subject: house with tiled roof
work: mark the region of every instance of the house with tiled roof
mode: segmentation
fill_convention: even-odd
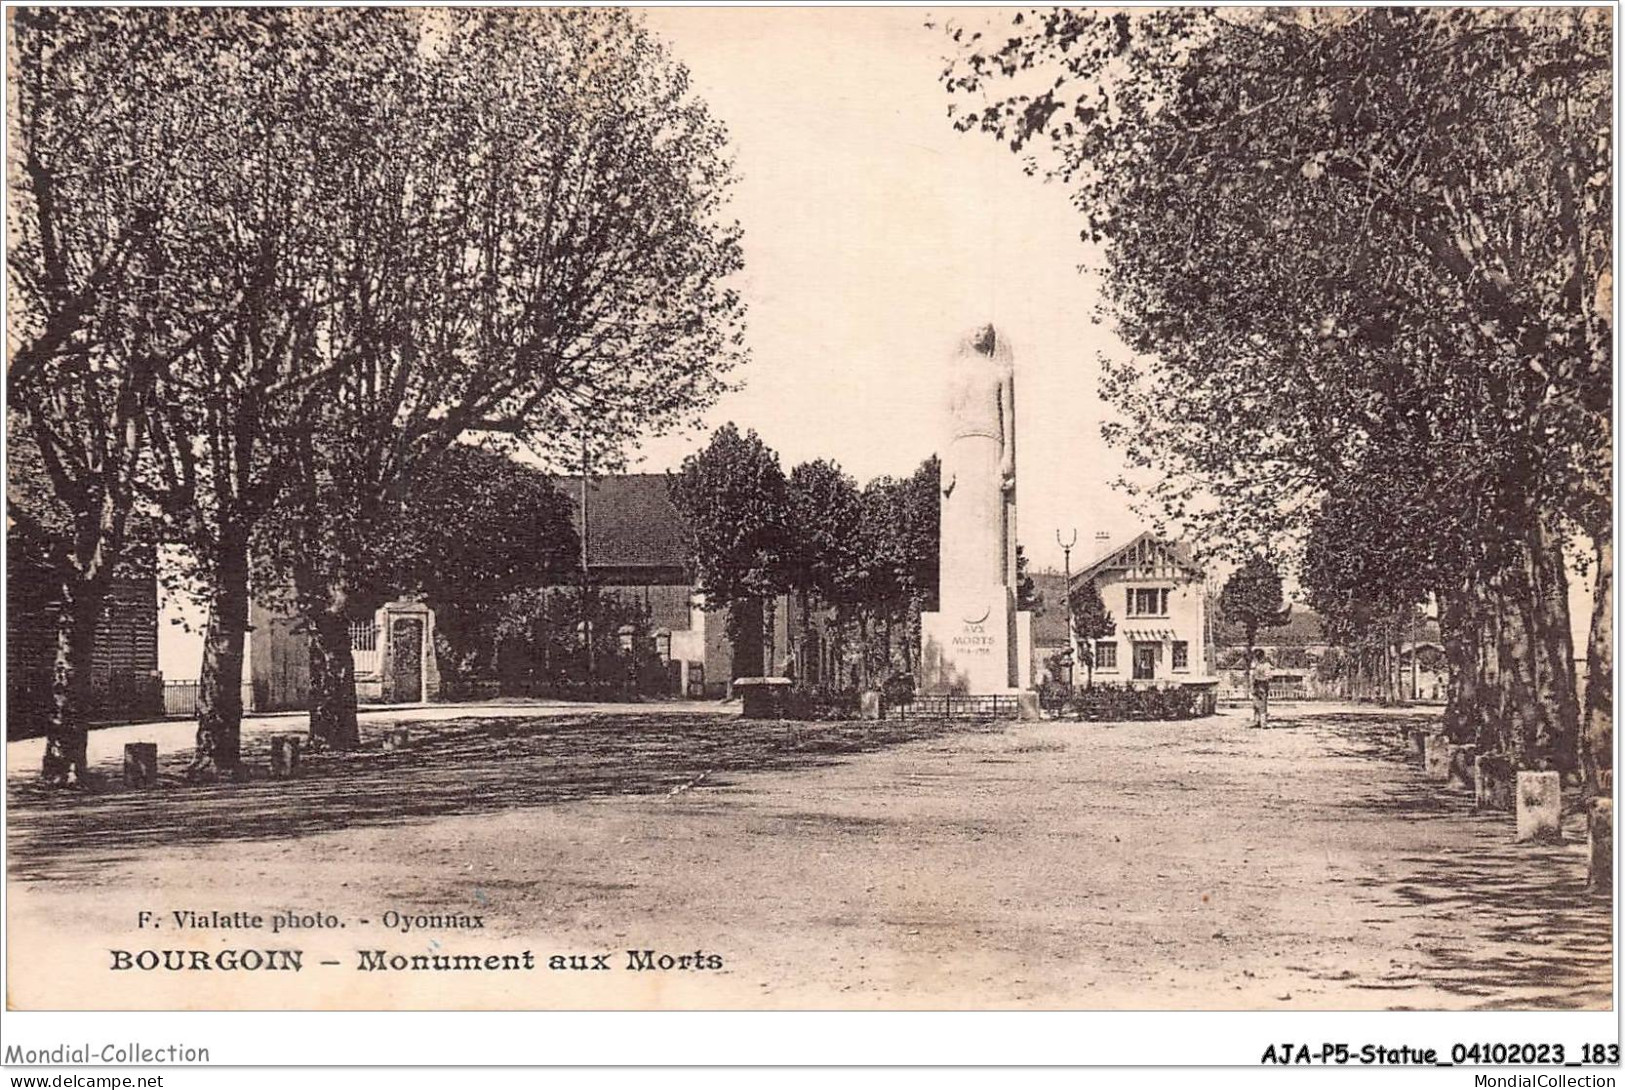
[[[673,503],[666,474],[619,474],[596,476],[562,476],[551,478],[554,486],[571,499],[573,524],[583,545],[588,575],[596,593],[638,603],[647,611],[656,652],[667,667],[671,695],[716,698],[729,695],[736,674],[734,648],[725,631],[725,613],[706,610],[692,578],[684,516]],[[800,604],[794,596],[781,595],[770,605],[770,629],[762,657],[768,674],[795,674],[815,684],[833,682],[837,667],[824,611],[814,609],[812,617],[802,618]]]
[[[1178,684],[1201,680],[1207,676],[1208,622],[1204,572],[1186,544],[1146,531],[1121,540],[1097,534],[1093,556],[1071,575],[1074,591],[1093,580],[1115,625],[1115,634],[1094,641],[1094,680],[1140,686]]]
[[[584,549],[591,585],[603,592],[634,601],[646,608],[656,631],[674,632],[692,628],[692,584],[684,544],[683,517],[671,501],[665,474],[628,474],[587,477],[584,490],[582,476],[554,476],[550,483],[570,500],[572,523]]]

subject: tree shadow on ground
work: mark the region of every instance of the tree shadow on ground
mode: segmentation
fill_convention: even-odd
[[[952,734],[1003,731],[1003,725],[937,721],[787,722],[745,720],[730,716],[591,715],[464,719],[412,724],[410,748],[386,752],[376,740],[356,752],[306,755],[295,779],[192,786],[181,779],[189,754],[180,751],[162,764],[156,789],[132,790],[104,777],[99,791],[68,795],[19,778],[9,782],[11,871],[17,879],[59,878],[75,867],[111,864],[154,847],[297,838],[356,826],[416,822],[443,816],[543,807],[587,798],[677,792],[704,775],[704,787],[722,786],[733,773],[810,769],[890,746]],[[270,739],[245,747],[245,761],[263,777]]]
[[[1423,778],[1403,729],[1437,724],[1434,717],[1348,714],[1315,718],[1336,739],[1334,753],[1382,760],[1402,767],[1381,790],[1348,799],[1340,805],[1365,814],[1385,812],[1407,822],[1451,822],[1468,833],[1465,843],[1457,832],[1438,852],[1397,855],[1398,878],[1361,877],[1357,883],[1383,908],[1397,916],[1420,915],[1433,923],[1418,932],[1428,985],[1488,1009],[1607,1008],[1612,996],[1612,907],[1609,898],[1586,889],[1585,822],[1577,805],[1568,808],[1562,844],[1514,843],[1515,821],[1511,813],[1476,810],[1472,794]]]
[[[1564,845],[1512,844],[1508,823],[1483,819],[1475,830],[1476,844],[1468,850],[1402,858],[1415,871],[1385,893],[1407,908],[1419,910],[1446,927],[1422,932],[1433,985],[1442,991],[1479,1001],[1474,1005],[1487,1008],[1607,1008],[1612,996],[1612,910],[1608,898],[1587,891],[1584,857]],[[1583,836],[1583,824],[1576,819],[1566,824],[1567,837]]]

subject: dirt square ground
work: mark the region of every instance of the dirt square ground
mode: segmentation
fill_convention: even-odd
[[[560,705],[417,709],[365,717],[361,753],[308,759],[298,780],[195,787],[178,781],[184,748],[168,745],[159,789],[124,791],[111,762],[120,745],[176,726],[96,732],[102,789],[64,798],[35,786],[28,742],[9,746],[10,1004],[24,1008],[813,1008],[1286,1009],[1607,1008],[1611,998],[1611,907],[1585,891],[1584,830],[1573,814],[1562,846],[1515,845],[1511,814],[1475,814],[1470,796],[1442,790],[1406,760],[1399,728],[1431,714],[1319,705],[1280,708],[1272,730],[1252,730],[1242,710],[1188,723],[750,723],[716,707],[586,709]],[[208,952],[210,969],[113,970],[118,952]],[[220,951],[300,950],[298,972],[220,968]],[[413,969],[435,957],[518,959],[528,951],[534,969]],[[182,912],[261,915],[260,928],[177,927]],[[270,734],[303,727],[287,719],[254,724],[247,750],[263,766]],[[410,722],[411,748],[383,751],[384,728]],[[269,931],[277,914],[306,924]]]

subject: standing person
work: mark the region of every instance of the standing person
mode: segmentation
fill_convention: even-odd
[[[1268,728],[1268,706],[1269,690],[1272,672],[1263,648],[1254,649],[1251,671],[1251,682],[1254,716],[1254,727],[1261,728]]]

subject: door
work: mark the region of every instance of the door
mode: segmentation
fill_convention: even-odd
[[[1160,644],[1148,642],[1135,642],[1133,656],[1133,679],[1138,680],[1154,680],[1156,673],[1156,663],[1159,656]]]
[[[421,619],[404,617],[394,619],[390,635],[391,663],[391,677],[394,701],[398,703],[419,702],[423,699],[422,682],[424,625]]]

